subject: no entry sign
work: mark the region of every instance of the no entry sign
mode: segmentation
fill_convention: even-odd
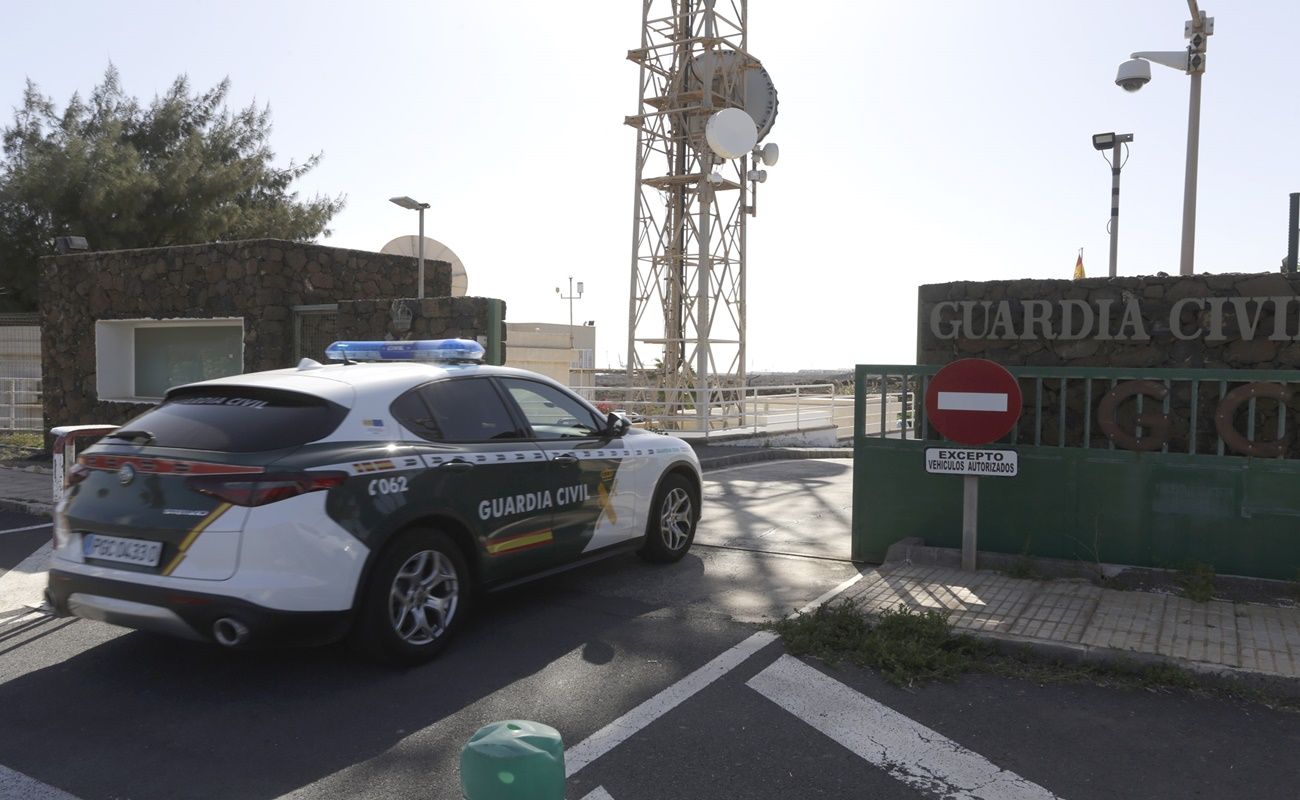
[[[1022,398],[1018,382],[1005,368],[991,361],[980,359],[964,359],[945,365],[929,382],[925,395],[925,407],[928,421],[946,438],[963,444],[978,445],[991,443],[1006,435],[1020,417]]]

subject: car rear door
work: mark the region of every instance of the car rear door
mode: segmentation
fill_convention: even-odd
[[[410,479],[409,498],[425,512],[449,513],[475,532],[484,580],[494,582],[542,569],[554,562],[553,497],[550,491],[549,465],[541,448],[528,440],[524,427],[509,409],[495,384],[487,377],[452,377],[425,384],[400,395],[389,407],[394,417],[419,440],[410,442],[424,463],[424,469]]]

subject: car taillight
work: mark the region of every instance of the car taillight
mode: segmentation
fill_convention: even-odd
[[[348,473],[336,471],[277,473],[250,475],[212,476],[190,477],[186,484],[193,490],[239,506],[259,506],[283,500],[306,493],[330,489],[341,485],[348,477]]]

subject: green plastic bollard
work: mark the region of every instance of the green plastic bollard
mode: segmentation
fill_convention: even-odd
[[[465,800],[563,800],[565,792],[565,774],[563,744],[560,733],[550,726],[526,720],[508,720],[493,723],[479,729],[462,749],[460,763],[462,793]]]

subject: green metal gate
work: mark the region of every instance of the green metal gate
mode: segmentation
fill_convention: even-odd
[[[1020,423],[999,446],[1013,446],[1020,455],[1020,475],[1012,479],[986,479],[980,482],[980,550],[1170,569],[1195,562],[1212,565],[1219,573],[1297,580],[1300,558],[1300,445],[1294,442],[1300,408],[1300,371],[1274,371],[1011,367],[1025,397]],[[862,365],[856,373],[853,559],[879,562],[890,544],[912,535],[937,546],[960,547],[962,482],[958,477],[925,474],[923,449],[943,443],[925,419],[923,402],[899,412],[916,421],[913,431],[866,434],[866,394],[924,397],[927,382],[940,366]],[[1224,415],[1246,441],[1278,441],[1282,458],[1233,455],[1234,441],[1219,434]],[[1146,391],[1105,406],[1102,400],[1131,381],[1142,381]],[[1115,444],[1126,435],[1159,449],[1140,453]],[[1236,388],[1280,385],[1273,400]],[[1239,409],[1227,414],[1237,397]]]

